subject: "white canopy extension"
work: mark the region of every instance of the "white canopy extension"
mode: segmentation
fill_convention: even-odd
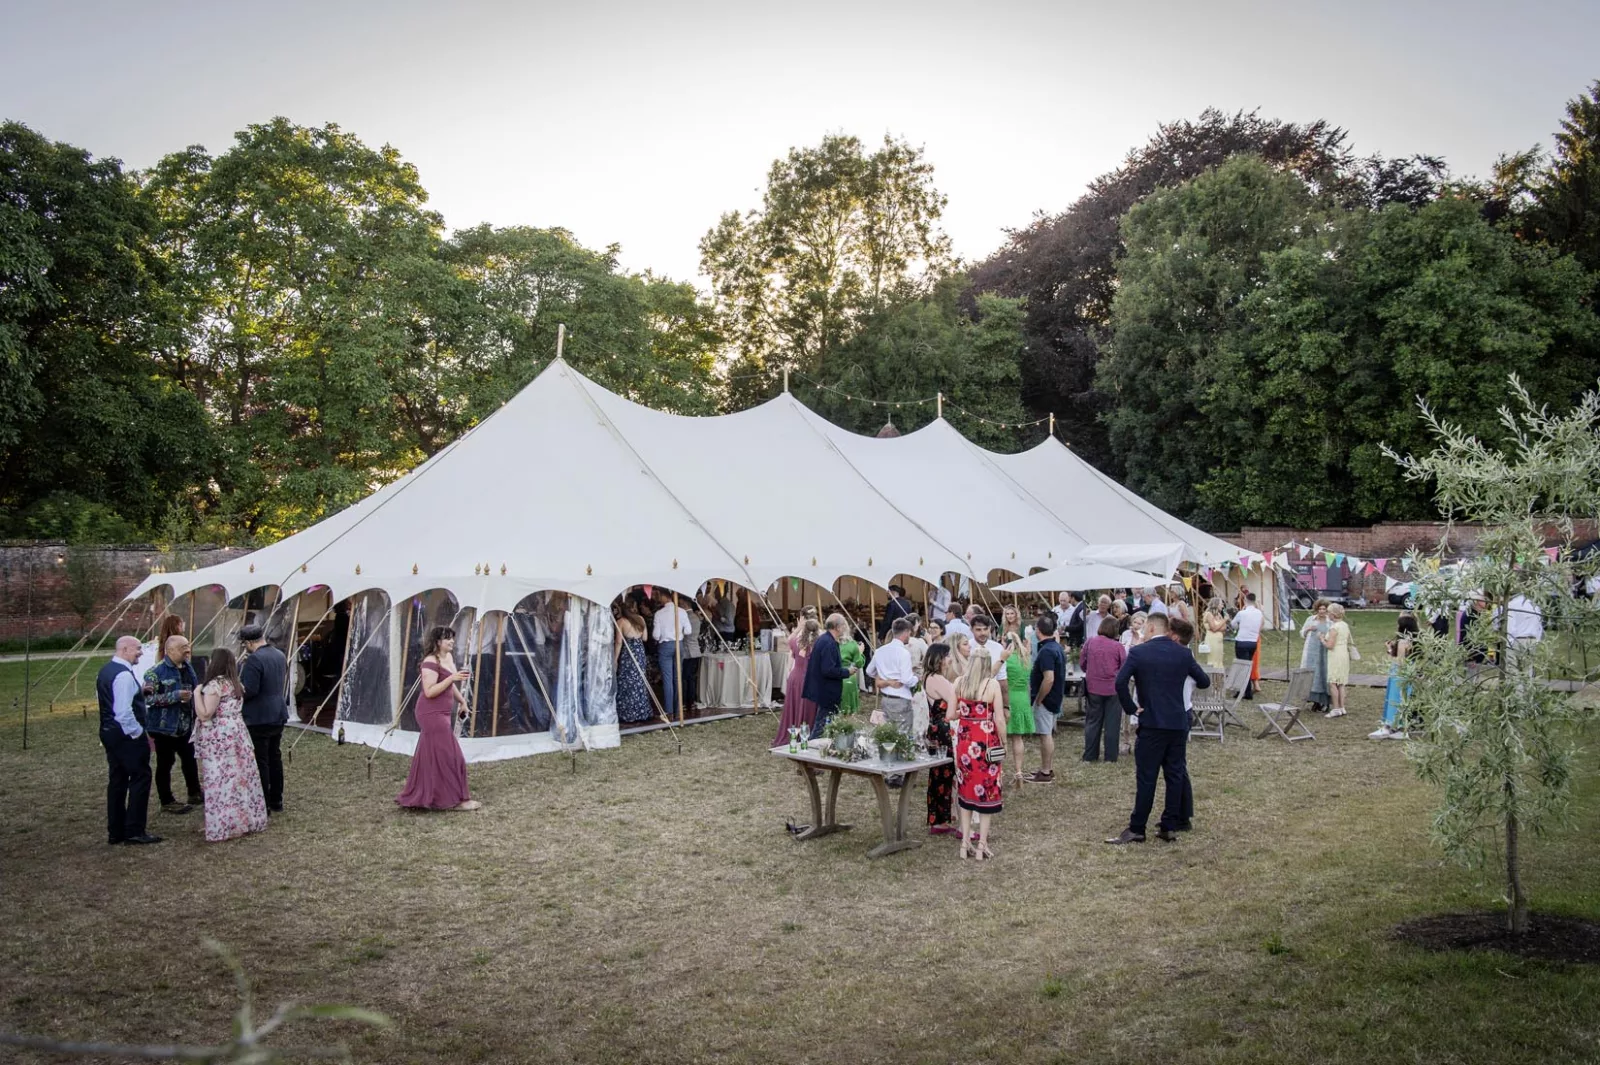
[[[992,455],[995,464],[1028,490],[1063,522],[1070,522],[1074,530],[1093,546],[1132,543],[1181,543],[1184,561],[1211,566],[1258,560],[1262,556],[1244,550],[1173,517],[1087,464],[1053,436],[1026,452],[1010,455]]]
[[[1133,571],[1167,577],[1171,576],[1185,559],[1186,547],[1181,543],[1095,545],[1085,548],[1077,560],[1099,562]],[[1138,587],[1137,583],[1118,586]],[[1104,587],[1099,584],[1085,587]]]
[[[1094,561],[1073,561],[997,587],[993,591],[1017,593],[1096,590],[1118,588],[1152,588],[1173,583],[1170,579],[1131,569]]]

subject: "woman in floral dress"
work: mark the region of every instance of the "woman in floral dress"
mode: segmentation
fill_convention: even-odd
[[[196,701],[196,720],[191,737],[204,795],[204,833],[208,842],[219,842],[266,829],[268,816],[252,742],[242,715],[243,692],[234,655],[226,648],[216,648],[208,660],[206,678]]]
[[[929,710],[926,738],[930,748],[950,751],[953,746],[949,709],[956,704],[956,692],[952,681],[954,661],[948,646],[935,642],[926,652],[923,664],[923,687]],[[933,835],[952,835],[957,831],[951,824],[953,795],[956,775],[953,763],[929,769],[926,802],[929,833]]]
[[[618,722],[622,724],[636,724],[649,721],[656,716],[649,693],[645,670],[646,658],[644,642],[646,626],[636,604],[624,597],[613,610],[616,621],[615,649],[617,653],[616,700]]]
[[[1000,687],[994,676],[993,659],[987,654],[974,654],[957,690],[959,715],[954,734],[957,781],[957,802],[960,809],[961,859],[974,853],[980,861],[993,857],[986,840],[991,818],[1002,810],[1001,762],[990,762],[990,750],[998,748],[1002,758],[1006,742],[1006,711],[1000,704]]]

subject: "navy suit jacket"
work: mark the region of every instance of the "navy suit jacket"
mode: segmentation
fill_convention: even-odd
[[[841,662],[839,643],[826,629],[812,647],[802,691],[803,698],[813,701],[820,708],[838,707],[842,697],[842,681],[850,676],[850,668]]]
[[[1190,727],[1189,713],[1183,703],[1184,680],[1194,678],[1197,688],[1209,688],[1209,677],[1186,647],[1163,635],[1132,648],[1116,678],[1116,691],[1125,713],[1133,714],[1139,711],[1129,691],[1130,678],[1137,682],[1139,700],[1144,712],[1140,719],[1141,726],[1188,731]]]

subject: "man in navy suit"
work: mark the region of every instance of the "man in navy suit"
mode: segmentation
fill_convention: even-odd
[[[802,691],[803,697],[815,703],[817,711],[810,738],[820,737],[828,721],[837,710],[841,701],[843,682],[855,673],[855,668],[842,665],[839,642],[848,630],[848,622],[844,615],[835,613],[827,618],[823,634],[819,636],[812,647]]]
[[[1187,648],[1168,638],[1168,621],[1165,615],[1155,614],[1146,623],[1147,641],[1131,649],[1116,679],[1116,691],[1125,712],[1136,717],[1138,728],[1135,752],[1137,797],[1127,830],[1105,842],[1115,845],[1144,842],[1148,818],[1152,810],[1158,770],[1165,778],[1165,804],[1156,835],[1164,841],[1174,841],[1177,832],[1189,827],[1183,811],[1189,790],[1185,751],[1191,721],[1184,699],[1185,680],[1193,679],[1197,688],[1209,688],[1209,677]],[[1130,696],[1130,679],[1137,683],[1138,703]]]

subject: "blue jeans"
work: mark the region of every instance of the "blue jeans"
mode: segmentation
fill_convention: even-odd
[[[665,641],[657,644],[658,661],[662,676],[663,699],[662,704],[668,717],[674,718],[681,713],[682,707],[677,700],[677,641]]]
[[[818,707],[810,735],[811,739],[821,738],[824,729],[831,718],[838,711],[838,705],[828,707]]]

